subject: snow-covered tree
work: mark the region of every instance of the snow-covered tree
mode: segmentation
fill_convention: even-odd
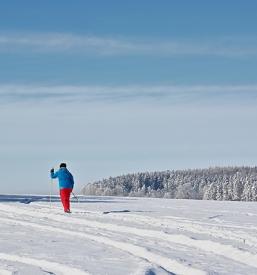
[[[83,188],[82,193],[89,195],[137,196],[175,198],[207,199],[212,200],[234,200],[257,201],[257,167],[216,167],[212,168],[206,169],[182,170],[171,170],[160,172],[150,172],[129,174],[116,177],[112,177],[88,184]]]

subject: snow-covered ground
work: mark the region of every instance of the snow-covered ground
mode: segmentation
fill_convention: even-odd
[[[69,275],[78,274],[108,274],[112,275],[139,274],[153,275],[158,274],[233,274],[244,275],[257,274],[257,203],[154,199],[146,198],[90,197],[80,197],[80,203],[72,202],[72,214],[64,214],[57,198],[50,204],[45,196],[0,196],[0,274],[65,274]]]

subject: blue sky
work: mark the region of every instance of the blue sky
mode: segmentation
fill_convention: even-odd
[[[1,134],[0,139],[0,164],[4,172],[0,193],[47,193],[49,188],[48,170],[53,166],[57,167],[59,162],[66,161],[75,175],[78,190],[87,182],[130,172],[230,165],[255,165],[257,160],[257,134],[256,125],[257,82],[256,78],[257,58],[256,1],[165,1],[77,1],[13,1],[1,1],[0,8],[0,119]]]

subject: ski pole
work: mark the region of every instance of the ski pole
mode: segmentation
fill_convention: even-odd
[[[52,208],[52,190],[53,184],[52,171],[54,171],[54,167],[53,167],[50,172],[51,172],[51,176],[50,187],[50,200],[49,198],[50,204],[50,208]]]
[[[51,177],[50,188],[50,208],[52,208],[52,190],[53,180]]]
[[[73,191],[72,193],[73,197],[77,200],[78,203],[79,201],[79,200],[77,196],[76,197]]]

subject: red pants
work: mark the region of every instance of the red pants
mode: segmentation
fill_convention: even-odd
[[[62,188],[64,189],[60,189],[60,195],[64,210],[65,211],[69,211],[70,209],[70,195],[72,191],[72,189],[70,188]]]

